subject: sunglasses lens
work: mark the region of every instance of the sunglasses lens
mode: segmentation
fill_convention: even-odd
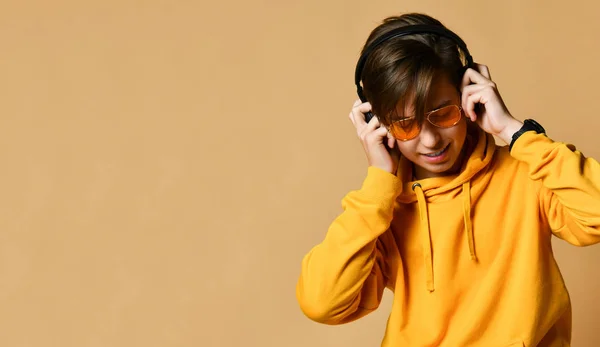
[[[418,125],[414,118],[409,119],[396,121],[390,125],[390,134],[397,139],[405,141],[413,138],[417,136],[420,130]]]
[[[439,109],[429,114],[429,121],[436,126],[446,128],[456,125],[461,118],[462,114],[461,110],[458,106],[454,105],[450,105]]]
[[[462,116],[462,111],[460,107],[456,105],[450,105],[431,112],[428,116],[429,121],[435,126],[443,128],[449,128],[455,126],[460,120]],[[404,141],[415,138],[420,132],[420,127],[414,117],[399,120],[392,123],[390,127],[390,132],[396,139]]]

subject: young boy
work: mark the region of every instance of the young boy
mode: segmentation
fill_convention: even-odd
[[[356,101],[350,115],[370,164],[362,187],[346,195],[342,202],[343,212],[332,223],[325,238],[304,257],[297,287],[297,298],[302,310],[310,319],[326,324],[342,324],[361,318],[378,307],[385,287],[395,294],[382,346],[499,346],[569,346],[571,337],[571,307],[568,293],[552,253],[551,236],[556,236],[574,245],[590,245],[600,241],[600,165],[595,159],[585,157],[572,146],[554,141],[545,135],[542,126],[533,120],[519,121],[509,113],[486,66],[475,64],[461,70],[464,54],[455,41],[443,35],[419,32],[389,39],[371,50],[360,76],[368,102]],[[444,27],[439,21],[422,14],[408,14],[387,19],[371,33],[363,50],[367,53],[369,45],[393,30],[418,25]],[[364,114],[371,111],[377,116],[366,123]],[[495,145],[494,135],[510,146]]]

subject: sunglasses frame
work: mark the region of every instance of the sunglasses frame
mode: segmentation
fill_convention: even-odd
[[[453,127],[460,122],[463,116],[463,110],[461,106],[452,104],[453,105],[446,105],[430,111],[425,114],[425,119],[431,124],[436,127],[441,128],[449,128]],[[438,111],[450,107],[454,107],[458,109],[460,116],[452,125],[448,126],[440,126],[432,122],[429,117],[433,113]],[[403,139],[395,138],[400,141],[407,141],[411,140],[415,138],[419,135],[422,127],[418,126],[419,130],[414,136],[409,138]],[[388,129],[387,131],[391,133],[391,127],[396,123],[402,120],[398,120],[393,122]],[[415,115],[411,117],[407,117],[401,121],[415,119]]]

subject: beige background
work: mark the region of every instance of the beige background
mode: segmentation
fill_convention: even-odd
[[[133,0],[113,1],[1,1],[0,6],[0,331],[0,346],[122,346],[378,346],[392,299],[388,292],[378,312],[348,326],[330,327],[313,323],[302,315],[293,295],[302,255],[323,238],[329,224],[339,212],[342,195],[359,186],[366,172],[366,162],[347,115],[354,98],[353,75],[357,54],[368,33],[383,17],[407,11],[423,11],[439,18],[464,38],[477,61],[488,65],[512,113],[518,118],[534,117],[544,124],[552,138],[573,142],[589,156],[600,158],[598,105],[600,5],[591,1],[381,1],[245,1],[229,2]],[[580,249],[555,241],[556,253],[572,296],[574,311],[574,346],[600,346],[600,333],[596,326],[600,312],[599,247]]]

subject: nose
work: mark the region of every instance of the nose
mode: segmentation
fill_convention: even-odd
[[[423,146],[429,149],[436,149],[441,141],[441,135],[438,128],[429,122],[426,119],[422,126],[419,136],[420,141]]]

